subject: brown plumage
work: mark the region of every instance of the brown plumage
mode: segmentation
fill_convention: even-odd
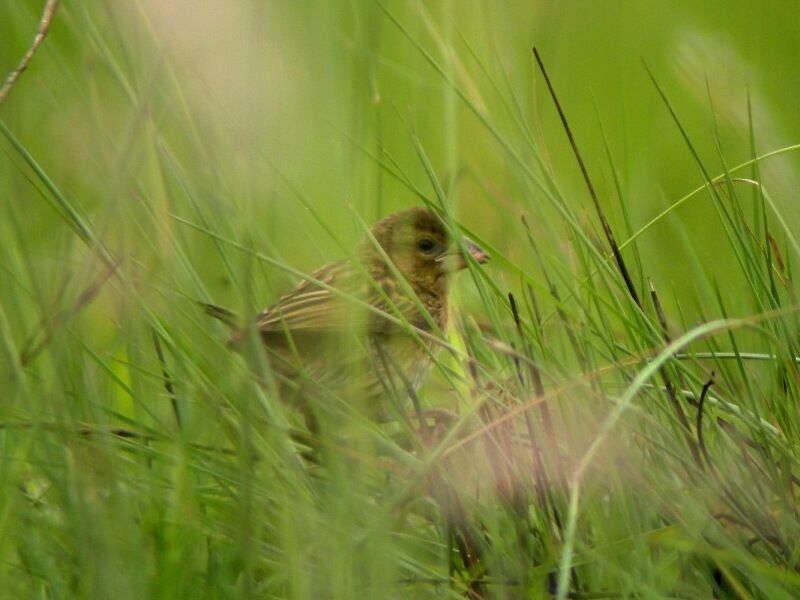
[[[385,415],[387,406],[378,399],[388,394],[403,395],[419,387],[430,369],[435,343],[430,337],[445,329],[448,321],[448,283],[452,274],[466,266],[466,259],[457,246],[452,245],[442,221],[428,208],[415,208],[392,214],[374,225],[369,236],[361,242],[353,259],[327,264],[256,317],[254,326],[270,356],[271,365],[285,383],[281,388],[294,396],[318,398],[337,396],[351,405],[359,403],[375,416]],[[476,262],[483,263],[488,259],[487,253],[465,237],[464,246]],[[208,313],[231,325],[233,314],[213,306],[206,306]],[[246,332],[239,330],[232,338],[232,345],[240,345]],[[415,338],[411,328],[424,332]]]

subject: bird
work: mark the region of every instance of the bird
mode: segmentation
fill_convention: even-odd
[[[467,267],[469,255],[477,264],[486,264],[490,255],[468,237],[455,244],[441,218],[428,207],[415,207],[393,213],[375,223],[349,259],[332,262],[320,268],[242,327],[234,313],[215,305],[204,304],[206,312],[235,329],[228,345],[238,349],[244,347],[250,330],[257,333],[283,394],[300,404],[310,428],[320,408],[337,398],[352,406],[357,405],[379,421],[391,419],[391,405],[385,400],[414,396],[431,369],[438,338],[447,329],[449,288],[453,274]]]

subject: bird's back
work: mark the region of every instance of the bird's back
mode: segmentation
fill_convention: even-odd
[[[345,396],[350,403],[365,405],[370,411],[387,394],[407,396],[409,387],[415,390],[421,385],[430,369],[431,340],[426,338],[421,341],[409,332],[409,326],[432,334],[431,319],[440,329],[446,325],[446,303],[424,295],[411,299],[392,276],[382,276],[380,282],[362,265],[348,260],[325,266],[256,317],[255,327],[270,357],[271,366],[284,378],[292,382],[292,396]],[[420,306],[425,307],[432,315],[424,316]]]

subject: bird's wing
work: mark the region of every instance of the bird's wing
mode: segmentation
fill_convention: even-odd
[[[282,297],[273,305],[258,315],[255,326],[263,334],[293,332],[321,333],[348,330],[369,333],[388,332],[394,325],[391,321],[364,307],[365,303],[391,315],[397,314],[387,305],[382,295],[364,272],[347,260],[327,265],[311,275],[314,280],[305,280],[295,289]],[[394,282],[385,281],[381,283],[385,294],[391,297],[397,311],[413,324],[419,321],[419,312],[414,301],[396,292]]]
[[[327,265],[310,275],[314,279],[305,280],[290,292],[279,298],[276,303],[259,314],[256,320],[256,327],[262,334],[290,332],[323,332],[343,330],[347,327],[357,327],[364,318],[364,308],[359,308],[358,303],[348,300],[343,293],[363,298],[363,278],[349,261],[341,261]]]

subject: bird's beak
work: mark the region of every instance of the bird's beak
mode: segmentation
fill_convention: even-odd
[[[477,263],[482,264],[486,263],[489,259],[489,254],[468,237],[462,238],[464,252],[457,246],[439,256],[436,261],[442,264],[442,272],[444,273],[462,270],[467,267],[468,261],[466,255],[470,255]]]
[[[464,236],[463,241],[464,245],[467,252],[478,264],[485,264],[490,258],[489,254],[472,240]],[[466,268],[466,261],[465,259],[462,268]]]

